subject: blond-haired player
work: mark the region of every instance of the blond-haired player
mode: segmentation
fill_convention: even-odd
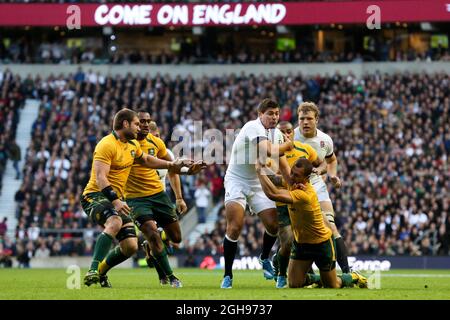
[[[337,174],[337,159],[334,152],[333,142],[331,137],[317,128],[320,113],[318,107],[312,102],[304,102],[298,106],[298,116],[299,126],[293,131],[295,132],[294,139],[303,143],[308,144],[315,149],[319,157],[327,162],[327,174],[330,181],[336,189],[341,187],[341,182]],[[321,208],[331,225],[332,232],[336,242],[337,254],[337,260],[342,272],[347,273],[350,271],[347,255],[348,255],[344,239],[341,236],[335,224],[335,215],[332,203],[324,179],[327,176],[312,173],[311,178],[311,183],[317,193],[318,198]]]

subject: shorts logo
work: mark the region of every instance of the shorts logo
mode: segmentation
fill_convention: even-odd
[[[325,142],[324,141],[320,141],[320,146],[321,148],[325,148]]]
[[[131,155],[134,159],[135,157],[135,150],[131,150]]]

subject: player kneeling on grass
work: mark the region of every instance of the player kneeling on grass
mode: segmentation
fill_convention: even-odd
[[[288,271],[288,283],[290,288],[296,288],[306,286],[321,281],[324,287],[332,288],[351,287],[355,285],[367,288],[367,279],[357,272],[347,273],[337,276],[335,266],[336,266],[335,245],[332,235],[332,231],[325,224],[316,193],[309,181],[309,177],[313,169],[311,162],[304,158],[299,158],[291,169],[290,178],[288,189],[278,189],[267,176],[261,163],[256,165],[257,173],[263,189],[268,198],[275,201],[283,202],[288,204],[292,230],[294,237]],[[314,261],[320,270],[320,277],[316,275],[307,275],[307,271],[311,268]],[[303,191],[294,187],[301,184],[305,187]]]

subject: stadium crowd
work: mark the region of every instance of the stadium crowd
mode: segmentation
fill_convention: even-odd
[[[7,159],[11,159],[13,162],[20,160],[20,148],[18,151],[16,142],[15,144],[16,131],[19,120],[20,109],[24,106],[25,98],[30,92],[32,89],[29,82],[26,81],[22,82],[20,78],[14,75],[10,72],[0,72],[0,123],[2,124],[0,127],[0,195],[2,190],[2,177],[6,167]]]
[[[450,238],[449,201],[447,191],[450,187],[449,155],[450,151],[450,133],[446,127],[450,113],[450,76],[444,73],[430,74],[371,74],[359,79],[352,75],[308,76],[293,74],[285,76],[235,75],[195,79],[157,75],[138,77],[130,75],[111,77],[80,69],[68,77],[57,76],[21,79],[15,76],[16,87],[25,88],[41,99],[39,114],[31,129],[32,141],[26,153],[22,185],[16,196],[18,226],[16,232],[16,246],[9,238],[1,246],[14,252],[55,255],[90,255],[97,230],[93,229],[81,209],[78,199],[89,177],[93,149],[97,141],[110,132],[112,115],[123,106],[146,108],[161,127],[162,137],[172,148],[171,133],[176,129],[194,134],[194,121],[202,121],[203,129],[236,129],[257,116],[255,108],[261,97],[272,97],[282,105],[280,120],[296,122],[296,108],[301,101],[316,100],[321,110],[319,128],[333,137],[339,165],[338,172],[344,186],[339,190],[330,190],[340,229],[352,254],[395,255],[448,255]],[[184,197],[192,208],[196,185],[205,180],[213,195],[214,203],[222,202],[224,164],[212,165],[198,177],[183,177]],[[192,247],[186,242],[180,252],[195,254],[220,254],[225,227],[223,209],[215,228],[202,235]],[[260,253],[263,228],[258,219],[247,215],[240,245],[240,255]],[[193,142],[191,147],[208,145],[208,140]]]
[[[123,49],[119,47],[114,51],[102,48],[95,48],[87,45],[83,46],[68,46],[62,39],[49,41],[45,39],[24,36],[10,39],[6,43],[0,42],[0,62],[7,63],[73,64],[84,63],[107,64],[221,64],[280,63],[304,63],[315,62],[319,63],[342,62],[387,61],[450,61],[450,48],[431,48],[427,51],[419,52],[413,49],[406,50],[394,49],[394,43],[389,39],[378,40],[378,45],[373,44],[371,49],[359,51],[351,47],[339,53],[326,50],[317,53],[312,45],[301,45],[298,49],[287,51],[278,51],[268,47],[266,51],[256,52],[250,47],[244,45],[231,47],[224,45],[212,45],[205,51],[199,43],[195,44],[180,40],[178,51],[162,51],[158,53],[143,50]],[[98,43],[102,43],[102,38],[98,37]]]

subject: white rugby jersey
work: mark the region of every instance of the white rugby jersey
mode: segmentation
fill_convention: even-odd
[[[255,166],[257,158],[257,143],[266,139],[270,140],[272,144],[282,144],[284,141],[283,135],[279,129],[266,129],[259,118],[248,122],[242,127],[233,144],[229,164],[226,173],[225,178],[234,178],[246,181],[252,183],[259,183],[259,180],[257,176]]]
[[[319,158],[322,160],[327,157],[333,156],[333,142],[330,136],[318,129],[316,129],[316,136],[309,138],[305,138],[301,133],[299,127],[294,129],[294,140],[299,141],[307,144],[314,148],[317,153]],[[322,179],[317,175],[312,175],[310,180],[312,184],[318,179]]]

